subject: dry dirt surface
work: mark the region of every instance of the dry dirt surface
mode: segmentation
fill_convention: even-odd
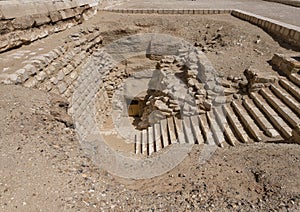
[[[209,161],[202,165],[198,163],[201,146],[195,145],[192,151],[184,161],[174,169],[156,178],[140,180],[123,179],[99,169],[84,153],[77,138],[71,118],[67,114],[68,102],[56,95],[20,86],[0,85],[0,211],[7,211],[300,211],[300,145],[280,143],[257,143],[241,144],[235,147],[219,148],[211,157]],[[268,62],[275,53],[292,53],[293,50],[285,48],[261,29],[227,15],[212,16],[134,15],[120,15],[103,13],[98,15],[87,23],[73,28],[70,32],[92,25],[98,25],[101,29],[104,39],[104,45],[124,36],[136,33],[150,32],[170,34],[184,39],[194,44],[204,51],[217,70],[225,75],[241,76],[244,69],[251,65],[262,72],[276,74]],[[51,48],[51,39],[63,42],[66,37],[66,32],[48,37],[45,48]]]

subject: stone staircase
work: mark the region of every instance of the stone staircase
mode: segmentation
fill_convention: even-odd
[[[222,147],[227,145],[234,146],[242,143],[257,142],[289,142],[293,135],[293,131],[300,123],[300,76],[297,72],[285,77],[279,77],[276,82],[255,92],[251,92],[240,99],[233,100],[232,102],[215,107],[204,115],[185,116],[181,119],[175,118],[170,118],[162,120],[139,133],[135,137],[135,153],[140,155],[149,156],[156,152],[158,152],[167,147],[176,143],[181,144],[194,144],[215,145]],[[297,139],[295,143],[300,143]]]

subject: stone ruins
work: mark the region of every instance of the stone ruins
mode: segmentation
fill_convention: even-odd
[[[137,49],[141,58],[152,65],[141,73],[138,66],[135,70],[126,69],[128,61],[121,58],[113,58],[108,54],[124,50],[125,42],[119,44],[120,49],[101,49],[103,40],[99,28],[95,26],[70,35],[64,44],[48,52],[33,56],[27,59],[20,68],[9,73],[3,73],[0,77],[2,84],[17,84],[30,88],[34,88],[58,94],[67,100],[69,115],[79,118],[73,124],[83,139],[93,132],[96,120],[103,136],[117,139],[119,132],[107,123],[125,126],[124,144],[129,146],[126,151],[135,154],[139,157],[155,155],[172,145],[181,144],[199,144],[223,146],[228,145],[232,146],[253,141],[258,142],[287,142],[300,143],[300,55],[288,55],[274,54],[271,63],[275,71],[281,72],[281,76],[264,74],[252,67],[245,69],[243,77],[223,76],[217,73],[201,51],[183,44],[178,46],[169,45],[168,54],[159,53],[163,45],[154,38],[142,41],[144,48]],[[24,9],[27,1],[17,4],[0,0],[1,31],[0,36],[0,53],[40,40],[53,33],[59,32],[81,23],[97,13],[98,0],[33,1],[35,6]],[[226,11],[240,18],[255,24],[273,33],[278,30],[291,45],[299,44],[299,30],[286,27],[241,11]],[[129,10],[117,11],[107,10],[111,12],[134,13],[156,13],[163,14],[172,12],[160,10],[147,11]],[[176,10],[171,13],[190,14],[205,13],[205,10]],[[220,13],[225,11],[208,10],[207,13]],[[117,123],[110,116],[116,117]],[[91,110],[96,116],[90,114]],[[139,66],[143,68],[143,62]]]

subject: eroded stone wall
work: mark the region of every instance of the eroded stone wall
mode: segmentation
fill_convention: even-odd
[[[9,50],[45,37],[50,34],[64,30],[78,24],[96,14],[97,10],[98,0],[44,0],[40,1],[34,0],[27,0],[23,1],[0,1],[0,53]]]

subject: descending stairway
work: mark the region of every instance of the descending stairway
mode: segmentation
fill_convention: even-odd
[[[136,135],[135,144],[135,153],[147,156],[159,151],[168,146],[176,143],[181,144],[195,144],[216,145],[220,147],[227,145],[235,146],[241,143],[258,142],[285,142],[291,138],[293,129],[300,124],[300,74],[293,74],[287,77],[279,77],[278,81],[268,87],[260,89],[258,92],[251,92],[248,96],[244,96],[243,100],[235,100],[229,104],[225,104],[214,108],[205,114],[192,116],[186,116],[181,119],[173,118],[162,120],[158,123],[151,126]]]

